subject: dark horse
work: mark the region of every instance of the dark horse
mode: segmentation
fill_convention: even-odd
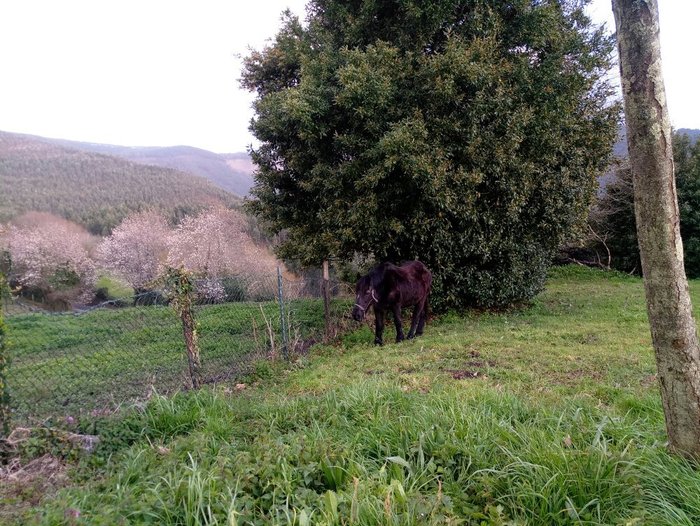
[[[396,342],[404,341],[404,334],[402,325],[401,312],[402,307],[414,306],[412,321],[408,335],[408,339],[422,335],[427,315],[428,299],[432,282],[432,275],[425,265],[419,261],[411,261],[398,266],[388,263],[382,263],[360,279],[356,287],[356,303],[352,312],[352,317],[357,321],[362,321],[367,310],[373,305],[375,314],[375,344],[379,345],[383,344],[382,336],[384,328],[384,321],[385,311],[390,309],[393,313],[396,329]]]

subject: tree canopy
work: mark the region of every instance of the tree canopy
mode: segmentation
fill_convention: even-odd
[[[516,0],[440,1],[395,0],[354,1],[312,0],[304,24],[287,12],[283,26],[269,46],[246,57],[242,83],[257,94],[252,131],[261,143],[252,153],[258,168],[251,207],[276,232],[285,232],[279,255],[315,264],[331,255],[347,260],[357,253],[380,260],[422,259],[435,273],[434,296],[438,307],[495,306],[527,299],[540,290],[552,253],[564,237],[583,220],[594,192],[596,177],[607,164],[616,131],[619,108],[609,102],[612,91],[604,76],[611,64],[612,39],[585,16],[581,1]]]

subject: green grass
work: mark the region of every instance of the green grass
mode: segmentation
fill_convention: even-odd
[[[101,274],[95,284],[95,289],[105,289],[107,297],[112,299],[125,298],[130,298],[134,293],[133,288],[123,281],[116,277],[110,274]]]
[[[165,524],[169,525],[260,524],[411,524],[538,525],[559,524],[700,525],[700,476],[693,465],[666,453],[664,425],[640,279],[576,268],[555,269],[546,291],[530,307],[516,313],[449,315],[428,324],[424,338],[377,349],[366,326],[346,335],[340,345],[317,346],[310,356],[296,361],[282,373],[237,393],[223,387],[171,397],[154,397],[144,409],[82,422],[80,431],[98,433],[103,439],[95,454],[71,463],[71,483],[39,508],[17,519],[20,524]],[[696,306],[700,300],[700,283],[690,283]],[[79,510],[80,517],[67,519],[66,510]]]
[[[113,309],[98,309],[82,314],[56,314],[30,313],[8,317],[12,359],[9,385],[17,421],[22,421],[29,417],[74,416],[95,410],[109,409],[119,404],[147,397],[153,388],[164,394],[188,386],[187,363],[180,321],[172,309],[166,306],[150,306]],[[279,335],[279,308],[276,302],[261,303],[233,303],[198,307],[196,312],[204,380],[210,382],[235,379],[245,373],[249,354],[273,350],[266,332],[266,320],[272,324],[275,334]],[[322,304],[318,301],[300,300],[290,303],[292,327],[302,322],[305,334],[322,326]]]

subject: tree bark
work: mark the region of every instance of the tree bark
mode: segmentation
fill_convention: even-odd
[[[670,119],[667,108],[661,64],[657,0],[612,0],[617,29],[617,36],[629,151],[633,178],[636,222],[650,327],[655,353],[670,449],[686,456],[700,458],[700,351],[684,267],[673,162]]]

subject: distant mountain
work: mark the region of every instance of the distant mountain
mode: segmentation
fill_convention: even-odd
[[[116,156],[69,148],[54,141],[31,136],[0,132],[0,222],[4,222],[25,212],[32,211],[50,212],[83,225],[95,234],[106,234],[130,212],[147,208],[158,208],[172,218],[177,218],[205,207],[218,204],[233,206],[241,201],[238,197],[216,186],[207,179],[170,168],[135,163]]]
[[[170,168],[200,176],[208,179],[218,186],[241,197],[246,196],[253,184],[253,176],[254,166],[247,153],[219,154],[205,150],[188,146],[156,147],[132,147],[81,142],[58,139],[47,139],[52,142],[73,149],[90,152],[100,153],[123,158],[139,164]]]

